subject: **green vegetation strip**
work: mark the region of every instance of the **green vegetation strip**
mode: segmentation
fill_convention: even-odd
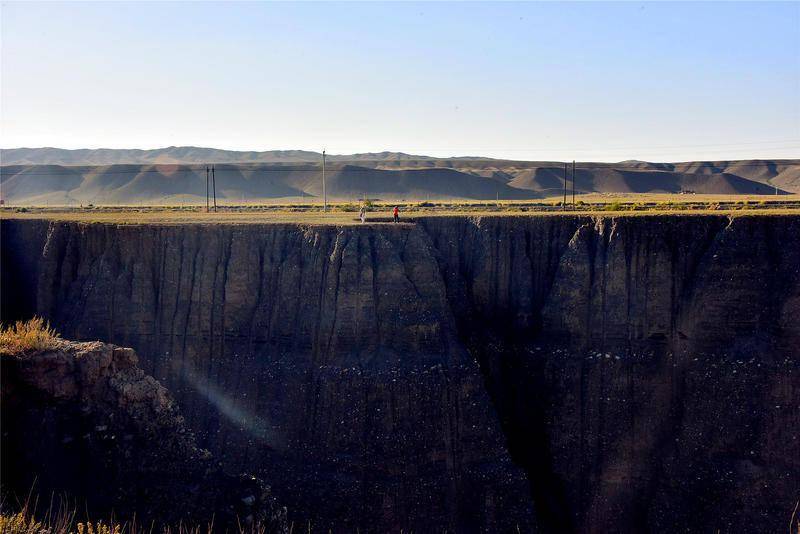
[[[665,214],[720,215],[777,215],[800,214],[800,199],[782,200],[738,200],[724,198],[714,201],[658,201],[638,199],[633,201],[615,200],[604,202],[579,200],[573,205],[562,206],[558,201],[524,202],[446,202],[367,203],[366,223],[391,223],[393,206],[400,207],[400,222],[412,222],[419,217],[444,216],[601,215],[661,215]],[[0,219],[38,219],[125,224],[184,223],[212,224],[218,223],[295,223],[334,225],[360,224],[358,213],[362,205],[349,203],[336,203],[330,205],[326,213],[320,204],[228,205],[220,206],[217,212],[206,212],[204,206],[95,206],[80,208],[48,207],[7,207],[0,209]]]

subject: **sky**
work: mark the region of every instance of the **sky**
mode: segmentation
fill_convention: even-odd
[[[529,160],[660,161],[800,157],[800,2],[776,3],[220,3],[1,3],[0,8],[0,143],[4,148],[47,146],[67,148],[151,148],[187,145],[243,150],[302,149],[341,154],[390,150],[438,156],[485,156]]]

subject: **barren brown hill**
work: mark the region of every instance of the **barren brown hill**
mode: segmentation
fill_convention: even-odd
[[[218,200],[245,202],[322,196],[321,154],[304,151],[239,152],[192,147],[170,147],[156,150],[115,150],[11,149],[1,151],[4,166],[0,167],[0,194],[7,203],[57,205],[149,203],[197,203],[205,201],[205,170],[207,164],[215,163]],[[388,152],[330,156],[327,168],[327,192],[331,200],[351,200],[362,198],[421,200],[431,199],[514,200],[558,196],[564,189],[564,163],[496,160],[485,158],[435,158]],[[800,160],[743,160],[739,161],[665,163],[627,161],[614,164],[583,162],[576,164],[576,193],[676,193],[686,191],[708,194],[749,195],[800,192]],[[571,186],[571,167],[567,172]]]
[[[189,202],[205,202],[206,182],[205,166],[191,165],[118,165],[91,167],[45,165],[41,166],[8,166],[1,169],[2,196],[7,202],[21,204],[103,204]],[[478,176],[447,168],[413,169],[395,171],[350,165],[332,164],[326,168],[327,193],[330,199],[351,200],[364,197],[386,199],[521,199],[536,198],[539,194]],[[320,165],[308,164],[223,164],[214,166],[218,200],[247,201],[283,198],[322,197],[322,174]]]
[[[162,164],[223,163],[300,162],[318,162],[321,158],[321,153],[311,151],[295,150],[240,151],[188,146],[172,146],[164,148],[144,150],[138,149],[78,149],[72,150],[48,147],[38,148],[16,148],[0,150],[0,158],[4,165],[39,165],[43,164],[78,165],[147,164]],[[420,156],[394,152],[382,152],[347,155],[329,155],[330,161],[395,161],[437,159],[426,156]]]
[[[674,172],[658,170],[634,170],[611,168],[577,168],[575,175],[576,192],[631,193],[677,193],[685,191],[708,194],[774,194],[775,188],[768,184],[744,178],[727,172],[709,173],[700,173]],[[508,183],[512,187],[557,195],[564,187],[563,169],[543,167],[521,171]],[[568,172],[571,182],[571,168]]]

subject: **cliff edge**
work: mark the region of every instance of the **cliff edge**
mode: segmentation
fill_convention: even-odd
[[[285,511],[278,507],[268,488],[255,477],[222,473],[209,452],[198,447],[169,391],[138,367],[138,357],[132,349],[96,342],[77,343],[53,338],[45,349],[13,353],[0,346],[0,365],[2,369],[3,455],[4,488],[25,492],[29,487],[44,495],[54,492],[83,499],[93,514],[113,513],[118,517],[131,519],[134,513],[142,525],[154,520],[165,523],[206,524],[213,520],[217,525],[260,524],[269,532],[286,532]]]
[[[70,339],[107,341],[136,348],[145,370],[172,390],[199,442],[229,469],[253,471],[267,479],[295,519],[333,530],[500,532],[572,532],[777,531],[787,524],[800,493],[800,219],[797,215],[701,215],[575,216],[424,217],[411,224],[317,225],[291,224],[97,224],[36,220],[3,220],[3,310],[6,318],[42,315]]]

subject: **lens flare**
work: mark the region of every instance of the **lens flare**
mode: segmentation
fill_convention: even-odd
[[[226,394],[204,377],[188,362],[179,362],[175,360],[172,364],[173,372],[179,376],[183,381],[191,386],[193,390],[204,397],[224,416],[232,423],[241,429],[246,431],[269,447],[275,449],[280,449],[286,447],[281,435],[277,432],[262,418],[236,404],[237,399]]]

